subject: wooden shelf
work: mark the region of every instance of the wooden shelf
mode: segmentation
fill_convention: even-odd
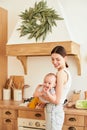
[[[23,44],[12,44],[6,45],[6,54],[9,56],[17,56],[17,57],[21,62],[24,68],[24,71],[26,75],[27,73],[27,57],[32,56],[50,56],[50,53],[52,49],[53,48],[58,45],[62,45],[66,50],[68,56],[74,56],[77,62],[78,74],[79,75],[81,74],[81,70],[80,57],[80,45],[72,41],[64,41],[62,42],[54,42],[38,43],[33,43],[25,44],[27,43]],[[21,58],[18,58],[19,57]]]

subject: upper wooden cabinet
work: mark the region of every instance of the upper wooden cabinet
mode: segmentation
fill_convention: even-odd
[[[7,23],[8,25],[7,20],[7,10],[4,9],[0,7],[0,44],[1,46],[3,42],[3,45],[6,45],[7,39]]]
[[[27,43],[23,44],[8,44],[6,47],[6,54],[9,56],[17,56],[17,57],[21,62],[24,68],[25,75],[27,72],[27,56],[49,56],[52,49],[53,48],[58,45],[60,45],[64,46],[65,50],[66,48],[67,54],[68,56],[72,56],[75,57],[77,64],[78,71],[78,75],[82,74],[81,73],[81,69],[80,58],[80,45],[72,41],[65,41],[61,42],[55,42],[39,43],[33,43],[25,44]]]
[[[0,99],[2,99],[2,89],[4,86],[6,82],[7,78],[7,61],[6,50],[7,36],[7,24],[8,26],[7,21],[7,10],[4,9],[0,7]]]

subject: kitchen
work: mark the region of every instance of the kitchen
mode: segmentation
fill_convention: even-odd
[[[83,98],[84,91],[87,90],[86,83],[86,76],[87,69],[86,64],[87,64],[86,43],[86,32],[87,28],[86,23],[87,23],[86,10],[86,4],[87,4],[86,0],[84,2],[81,0],[80,0],[78,5],[78,1],[71,1],[67,0],[66,2],[62,0],[61,1],[61,2],[64,8],[64,10],[66,14],[67,19],[69,28],[72,33],[72,40],[80,44],[81,58],[81,75],[78,75],[77,70],[77,65],[75,60],[73,57],[69,57],[69,68],[72,74],[73,81],[72,84],[71,91],[76,90],[81,90],[81,95]],[[55,71],[53,67],[50,63],[50,58],[49,56],[37,57],[28,57],[27,64],[27,75],[24,74],[24,71],[20,62],[16,57],[10,57],[9,55],[8,60],[8,77],[11,75],[23,75],[25,79],[25,84],[29,84],[30,85],[29,92],[30,95],[29,95],[31,98],[32,92],[38,83],[42,82],[43,77],[45,74],[46,73],[50,71]],[[24,9],[24,5],[27,6],[28,4],[28,0],[27,2],[23,1],[22,2],[20,0],[18,1],[10,1],[12,0],[7,1],[1,0],[0,2],[0,6],[6,8],[8,11],[8,39],[9,39],[19,18],[18,14],[19,14],[21,9]],[[12,18],[13,14],[15,16]],[[44,70],[42,69],[43,67],[44,69]],[[13,68],[14,65],[14,70]],[[21,6],[20,5],[21,2]],[[30,1],[29,2],[30,4]]]

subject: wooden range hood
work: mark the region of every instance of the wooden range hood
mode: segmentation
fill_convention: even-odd
[[[27,57],[32,56],[50,56],[50,53],[53,47],[55,47],[57,45],[61,45],[66,49],[68,57],[69,56],[73,56],[75,59],[77,63],[78,75],[81,75],[81,71],[80,56],[80,45],[72,41],[64,41],[62,42],[54,42],[38,43],[33,43],[25,44],[27,43],[23,44],[10,44],[6,45],[6,54],[9,56],[15,56],[20,60],[22,64],[24,69],[24,73],[27,74]]]

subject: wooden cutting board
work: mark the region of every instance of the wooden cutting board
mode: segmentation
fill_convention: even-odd
[[[10,76],[10,79],[11,77],[14,84],[15,88],[16,89],[23,89],[24,83],[24,76],[19,76],[13,75],[15,76]]]

